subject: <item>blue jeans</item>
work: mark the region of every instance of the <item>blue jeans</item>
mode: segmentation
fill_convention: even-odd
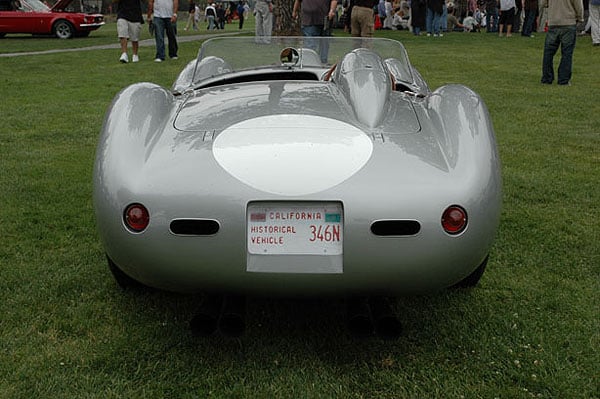
[[[441,33],[442,21],[442,14],[438,13],[434,13],[433,24],[434,35],[435,33],[436,35]]]
[[[215,22],[215,18],[213,15],[209,15],[205,18],[207,18],[208,24],[208,30],[213,30],[217,28]]]
[[[433,33],[438,36],[441,32],[441,28],[442,14],[433,12],[433,16],[432,27]]]
[[[448,3],[444,2],[442,15],[441,16],[441,28],[442,32],[446,32],[447,30],[447,19],[448,15],[447,4]]]
[[[544,47],[541,83],[551,84],[554,79],[553,59],[560,46],[561,49],[561,58],[558,70],[558,84],[563,85],[568,84],[572,75],[572,61],[576,40],[576,25],[569,26],[550,26],[547,32]]]
[[[305,41],[305,43],[307,48],[317,51],[320,55],[321,62],[325,64],[327,61],[328,55],[329,43],[328,39],[310,39],[307,37],[325,37],[330,36],[330,30],[324,30],[324,25],[308,25],[306,26],[302,26],[302,32],[303,36],[308,38]]]
[[[431,34],[433,32],[432,28],[433,18],[433,11],[429,8],[427,6],[426,11],[426,26],[425,26],[427,33]]]
[[[441,29],[442,14],[436,13],[429,8],[427,8],[426,19],[426,28],[428,33],[439,34]]]
[[[171,18],[163,18],[153,17],[153,23],[155,28],[156,58],[163,60],[165,59],[165,46],[164,37],[166,32],[168,40],[168,52],[170,58],[176,57],[178,52],[178,46],[176,36],[176,25],[171,23]]]

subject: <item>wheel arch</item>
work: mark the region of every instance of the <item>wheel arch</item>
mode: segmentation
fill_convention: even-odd
[[[64,39],[68,39],[73,38],[76,32],[76,30],[75,26],[72,22],[65,18],[58,18],[52,22],[52,32],[57,38]],[[58,29],[61,23],[63,23],[70,27],[70,34],[67,36],[62,36],[58,31]]]
[[[111,228],[113,223],[120,223],[121,216],[119,210],[135,191],[148,155],[171,118],[169,118],[173,97],[166,89],[151,83],[137,83],[126,88],[116,95],[106,114],[97,147],[93,176],[93,197],[98,227],[101,232],[106,228]]]
[[[490,251],[500,222],[502,203],[502,184],[501,167],[493,125],[489,112],[482,98],[468,87],[456,84],[439,87],[427,98],[426,111],[428,118],[424,118],[425,128],[431,132],[446,160],[448,171],[448,180],[454,183],[447,187],[448,206],[454,203],[464,206],[469,216],[469,225],[464,235],[474,234],[485,239],[480,248],[482,262]]]

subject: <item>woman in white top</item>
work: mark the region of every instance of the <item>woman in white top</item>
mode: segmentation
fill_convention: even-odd
[[[500,0],[500,5],[499,28],[498,30],[500,38],[503,34],[503,29],[506,25],[506,37],[511,37],[512,26],[515,15],[515,9],[516,5],[515,0]]]

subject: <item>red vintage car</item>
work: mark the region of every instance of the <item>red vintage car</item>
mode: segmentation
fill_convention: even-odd
[[[66,11],[72,0],[59,0],[51,7],[38,0],[0,0],[0,37],[14,33],[28,33],[36,35],[54,35],[59,38],[66,39],[76,36],[88,36],[90,32],[99,28],[105,24],[103,15]]]

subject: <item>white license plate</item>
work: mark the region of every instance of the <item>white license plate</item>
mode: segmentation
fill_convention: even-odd
[[[267,203],[250,203],[247,210],[247,244],[249,254],[258,255],[341,255],[343,251],[343,211],[341,203],[330,202],[316,203]]]

